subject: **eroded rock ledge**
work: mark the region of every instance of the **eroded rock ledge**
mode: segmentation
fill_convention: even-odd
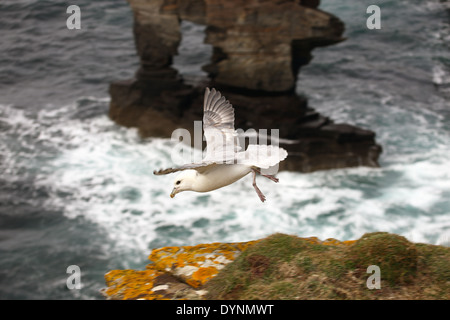
[[[267,299],[450,299],[450,248],[446,247],[410,242],[403,237],[383,232],[367,233],[358,240],[342,241],[330,238],[322,241],[315,237],[304,238],[283,234],[275,234],[260,240],[238,243],[215,243],[192,246],[159,248],[152,251],[149,257],[150,261],[145,270],[114,270],[107,273],[105,277],[107,287],[103,291],[105,298],[122,300],[135,299]],[[368,289],[367,284],[368,274],[367,269],[371,264],[380,267],[380,289]]]
[[[344,25],[337,17],[317,9],[319,1],[269,0],[128,0],[134,14],[134,32],[136,47],[140,60],[140,67],[133,79],[111,83],[110,88],[111,101],[109,116],[120,125],[139,128],[141,136],[170,137],[175,128],[184,128],[193,131],[193,120],[202,120],[202,99],[205,86],[214,87],[221,91],[236,108],[236,129],[280,129],[280,138],[296,141],[292,144],[281,144],[288,150],[290,155],[280,168],[305,172],[326,169],[359,166],[377,167],[381,148],[375,141],[375,132],[345,124],[337,124],[309,107],[306,99],[295,94],[295,86],[299,69],[310,61],[313,48],[337,43],[343,40]],[[209,76],[209,82],[197,87],[185,84],[171,64],[181,40],[180,20],[186,20],[206,25],[206,42],[214,47],[211,62],[203,67]]]

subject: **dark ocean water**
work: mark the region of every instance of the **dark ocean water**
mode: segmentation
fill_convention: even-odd
[[[232,186],[207,194],[182,193],[173,200],[168,197],[173,177],[154,177],[152,171],[171,164],[172,143],[165,139],[140,139],[135,130],[118,127],[108,119],[108,85],[111,81],[131,78],[138,67],[132,32],[132,12],[125,1],[24,1],[2,0],[0,6],[0,299],[103,299],[99,292],[104,286],[104,274],[111,269],[144,268],[151,248],[166,245],[188,245],[203,242],[252,240],[276,232],[323,238],[354,239],[366,232],[377,231],[396,232],[413,241],[450,244],[450,33],[448,4],[436,0],[412,1],[322,1],[321,9],[335,14],[345,22],[347,40],[337,45],[314,50],[312,63],[301,70],[297,90],[308,97],[312,107],[339,122],[349,123],[373,130],[384,149],[380,169],[360,168],[327,171],[308,174],[281,172],[279,185],[274,189],[270,181],[260,180],[259,185],[269,200],[262,206],[246,178]],[[189,81],[206,76],[199,70],[211,54],[211,47],[202,44],[204,27],[183,22],[184,38],[174,64]],[[373,3],[381,7],[381,30],[368,30],[366,8]],[[81,30],[68,30],[66,9],[71,3],[81,7]],[[75,264],[81,268],[81,290],[68,290],[66,268]]]

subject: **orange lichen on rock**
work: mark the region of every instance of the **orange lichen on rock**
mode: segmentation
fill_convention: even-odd
[[[187,284],[195,288],[199,287],[211,279],[218,273],[218,269],[214,266],[211,266],[207,267],[203,267],[194,272],[188,280],[186,280]]]
[[[312,237],[302,238],[303,239],[307,241],[311,244],[321,244],[321,239],[320,241],[317,237],[313,236]]]
[[[179,278],[195,288],[199,288],[218,273],[225,265],[231,262],[244,250],[249,246],[258,241],[248,241],[250,242],[230,243],[221,243],[201,244],[194,246],[172,247],[167,247],[153,250],[148,258],[152,262],[151,267],[161,271],[168,272]]]
[[[356,244],[354,243],[358,240],[345,240],[347,241],[342,241],[343,246],[344,245],[349,245],[347,246],[351,245]]]
[[[162,274],[160,271],[153,269],[148,269],[143,271],[129,270],[114,270],[109,272],[105,275],[105,279],[107,287],[103,292],[103,293],[108,299],[119,300],[154,299],[159,299],[163,297],[153,291],[154,282],[155,278]]]
[[[357,241],[355,240],[340,241],[338,240],[333,238],[329,238],[321,242],[321,244],[326,245],[333,245],[337,246],[342,245],[351,245],[355,243]]]

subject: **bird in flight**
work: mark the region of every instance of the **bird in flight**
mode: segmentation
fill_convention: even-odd
[[[256,184],[256,175],[259,174],[275,182],[279,181],[275,176],[261,173],[261,169],[268,169],[275,166],[287,157],[287,151],[277,146],[271,145],[265,145],[249,144],[245,151],[241,151],[242,149],[237,138],[237,134],[234,128],[234,109],[230,102],[223,97],[220,92],[213,89],[206,88],[204,98],[203,130],[206,141],[206,152],[201,162],[187,164],[174,168],[163,169],[152,172],[156,175],[163,175],[181,171],[175,180],[171,195],[172,199],[177,193],[184,191],[209,192],[232,184],[250,173],[253,173],[253,187],[262,202],[267,200]]]

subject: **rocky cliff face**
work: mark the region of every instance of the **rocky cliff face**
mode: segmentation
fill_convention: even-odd
[[[119,124],[138,128],[143,136],[156,136],[169,137],[174,129],[182,127],[193,132],[193,120],[202,120],[202,100],[204,87],[197,88],[183,83],[177,72],[172,66],[172,58],[176,53],[181,40],[180,21],[185,20],[206,25],[206,42],[213,46],[212,60],[204,68],[210,78],[208,86],[218,88],[234,106],[236,113],[236,128],[246,129],[280,129],[280,138],[289,139],[297,142],[283,146],[291,153],[281,168],[306,172],[317,170],[362,165],[376,167],[381,148],[375,141],[375,134],[371,131],[344,124],[337,124],[310,108],[305,99],[295,94],[295,84],[299,69],[310,61],[312,48],[333,44],[342,41],[343,23],[334,16],[317,9],[319,1],[229,0],[128,0],[134,13],[134,32],[137,51],[140,58],[140,67],[134,79],[112,83],[110,87],[111,100],[110,117]]]

